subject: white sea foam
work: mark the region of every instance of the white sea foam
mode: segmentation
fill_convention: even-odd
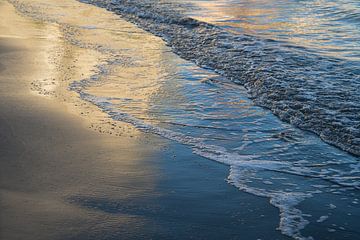
[[[206,138],[194,137],[190,135],[153,125],[132,115],[122,111],[115,105],[111,102],[112,98],[91,95],[86,92],[86,88],[90,86],[110,72],[109,68],[119,63],[119,61],[109,61],[105,64],[99,66],[99,74],[96,74],[88,79],[72,83],[69,88],[74,91],[78,92],[81,98],[86,101],[90,102],[97,106],[109,115],[113,120],[126,122],[145,132],[156,134],[163,137],[191,147],[192,151],[196,154],[201,156],[230,166],[229,182],[239,189],[243,191],[257,196],[269,198],[271,204],[279,209],[280,213],[280,219],[279,230],[284,234],[298,240],[309,240],[314,238],[303,236],[300,231],[310,222],[305,218],[309,215],[304,214],[296,207],[302,201],[322,192],[315,188],[326,188],[326,185],[313,185],[314,190],[309,190],[301,191],[296,183],[283,183],[292,188],[289,189],[270,189],[264,186],[251,186],[259,178],[255,175],[265,171],[273,171],[298,176],[318,178],[333,183],[340,184],[335,186],[359,187],[359,182],[355,181],[348,183],[346,177],[342,176],[346,173],[332,167],[326,168],[327,166],[331,166],[335,163],[330,163],[316,166],[326,167],[319,173],[314,172],[308,161],[304,160],[300,160],[296,162],[276,161],[262,159],[263,155],[251,155],[241,154],[237,151],[231,151],[219,145],[209,144],[205,143]],[[270,186],[274,185],[273,181],[278,180],[282,181],[287,178],[275,177],[271,181],[265,180],[261,182],[265,185]],[[358,164],[353,162],[350,166],[353,166],[353,171],[358,168]],[[331,177],[329,174],[334,172],[338,174]]]
[[[288,168],[290,163],[255,159],[260,156],[252,155],[242,155],[236,152],[229,152],[226,148],[216,145],[205,144],[203,138],[197,138],[167,129],[152,125],[145,122],[117,109],[109,100],[108,98],[96,96],[87,93],[83,90],[92,83],[109,72],[107,68],[111,67],[114,62],[109,61],[107,64],[99,66],[99,72],[102,74],[96,74],[88,79],[72,83],[69,88],[74,91],[78,92],[83,100],[90,102],[99,107],[111,117],[115,120],[129,123],[141,130],[145,132],[152,133],[191,147],[194,153],[204,157],[231,166],[229,178],[229,182],[241,190],[258,196],[270,198],[270,203],[280,210],[280,222],[279,229],[284,234],[300,240],[305,239],[312,239],[311,237],[307,238],[301,235],[300,230],[304,228],[309,222],[305,220],[301,211],[295,207],[299,203],[306,198],[313,196],[308,193],[276,191],[270,191],[263,188],[257,188],[247,185],[247,181],[251,179],[247,173],[262,170],[280,170],[284,168]]]
[[[319,223],[326,221],[329,217],[330,216],[325,215],[323,216],[322,216],[316,221]]]

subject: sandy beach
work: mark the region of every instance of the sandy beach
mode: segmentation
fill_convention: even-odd
[[[269,234],[274,239],[285,239],[276,229],[278,222],[278,210],[268,205],[268,201],[239,191],[225,181],[229,167],[202,158],[193,154],[186,147],[150,134],[142,133],[126,123],[116,123],[117,131],[110,134],[98,127],[98,121],[109,121],[101,111],[77,98],[76,94],[68,91],[66,86],[69,82],[91,74],[91,70],[101,57],[92,52],[69,45],[62,38],[58,25],[34,20],[20,15],[11,4],[5,1],[0,1],[0,56],[0,132],[1,190],[0,238],[4,240],[23,239],[156,239],[266,239]],[[264,231],[260,233],[253,230],[261,220]],[[55,50],[65,50],[59,58]]]
[[[153,0],[0,0],[0,240],[32,240],[205,239],[275,240],[280,239],[311,240],[351,240],[360,238],[358,227],[360,214],[360,164],[358,156],[359,115],[358,69],[356,47],[347,36],[357,36],[353,19],[354,0],[344,0],[346,4],[325,1],[321,4],[314,0],[287,5],[282,1],[264,1]],[[328,37],[335,41],[324,41],[324,31]],[[307,25],[309,19],[322,20]]]

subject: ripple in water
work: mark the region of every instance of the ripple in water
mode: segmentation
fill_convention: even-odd
[[[279,229],[286,235],[298,239],[312,239],[306,235],[307,226],[320,221],[326,226],[336,225],[335,230],[348,233],[352,237],[360,235],[356,232],[352,232],[358,220],[346,214],[358,215],[357,204],[358,191],[360,187],[359,163],[357,158],[347,154],[323,142],[315,135],[302,131],[282,122],[270,112],[254,105],[247,95],[245,89],[229,81],[212,71],[201,69],[190,63],[177,58],[166,49],[150,50],[147,57],[144,56],[145,48],[139,48],[142,42],[132,41],[133,49],[128,49],[124,59],[117,59],[99,67],[101,71],[88,80],[73,83],[71,89],[78,92],[84,100],[91,102],[99,107],[115,120],[128,122],[145,132],[153,133],[192,147],[194,153],[230,166],[229,182],[245,192],[270,199],[270,203],[280,210],[280,219]],[[317,229],[319,239],[329,232],[325,226],[321,230]],[[344,213],[347,220],[348,229],[342,222]],[[334,231],[333,239],[339,237]]]
[[[230,1],[230,3],[207,1],[187,1],[202,6],[199,11],[195,8],[189,12],[184,6],[170,1],[115,1],[83,1],[93,3],[113,11],[141,27],[161,37],[182,57],[204,67],[208,67],[236,83],[244,85],[256,103],[271,110],[278,117],[299,127],[316,133],[324,140],[356,155],[360,155],[360,93],[359,95],[360,83],[359,40],[358,21],[353,21],[358,12],[358,3],[350,0],[337,4],[332,1],[310,1],[302,2],[294,1],[290,5],[280,1],[273,5],[269,3],[258,8],[259,4],[255,1],[246,6],[259,14],[254,16],[244,16],[252,19],[254,23],[249,25],[263,26],[264,30],[252,34],[239,24],[234,27],[231,23],[242,17],[235,14],[230,21],[221,24],[210,14],[217,11],[210,11],[209,18],[204,17],[209,23],[190,18],[195,15],[202,20],[201,9],[220,4],[219,10],[241,8],[247,1]],[[265,23],[255,23],[264,16],[275,21],[264,28]],[[263,9],[270,5],[269,10],[278,9],[278,14],[268,13]],[[306,24],[300,21],[313,18],[325,21],[320,23],[313,20]],[[283,24],[274,24],[281,21]],[[289,22],[289,26],[283,25]],[[324,38],[321,42],[318,38]],[[348,19],[343,16],[349,15]]]

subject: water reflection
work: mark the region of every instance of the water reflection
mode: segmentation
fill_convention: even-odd
[[[285,41],[301,46],[313,49],[323,54],[359,61],[360,45],[360,35],[359,26],[360,6],[358,1],[350,0],[333,1],[329,0],[293,1],[235,0],[201,1],[197,0],[187,0],[186,2],[194,4],[195,8],[187,8],[188,14],[198,19],[224,27],[231,31],[259,35],[257,36]]]

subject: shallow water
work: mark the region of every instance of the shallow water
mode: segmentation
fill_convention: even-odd
[[[201,66],[209,67],[234,82],[244,86],[258,105],[271,109],[273,113],[283,120],[304,129],[314,132],[327,142],[356,155],[360,155],[359,83],[360,84],[358,5],[357,1],[342,1],[338,3],[331,1],[293,1],[289,2],[279,1],[265,3],[257,1],[185,1],[180,3],[176,1],[148,1],[84,1],[97,4],[115,12],[144,29],[162,37],[173,50],[182,57]]]
[[[67,36],[68,41],[84,48],[96,49],[107,57],[92,77],[71,83],[69,89],[76,92],[83,100],[93,103],[115,120],[130,123],[142,131],[153,133],[186,145],[197,155],[228,165],[230,169],[228,181],[240,190],[261,197],[269,198],[271,204],[279,209],[280,215],[279,229],[282,233],[295,239],[355,239],[360,237],[360,233],[357,228],[360,212],[359,208],[360,170],[359,158],[323,142],[318,136],[283,122],[270,111],[255,105],[251,97],[243,87],[208,68],[200,68],[193,63],[180,58],[158,38],[147,33],[120,19],[97,16],[96,22],[92,17],[86,24],[80,26],[62,22],[61,16],[53,16],[49,10],[55,6],[46,6],[47,14],[40,16],[71,26],[77,34]],[[25,5],[21,7],[23,11],[35,12]],[[35,5],[41,9],[45,6],[40,3]]]

